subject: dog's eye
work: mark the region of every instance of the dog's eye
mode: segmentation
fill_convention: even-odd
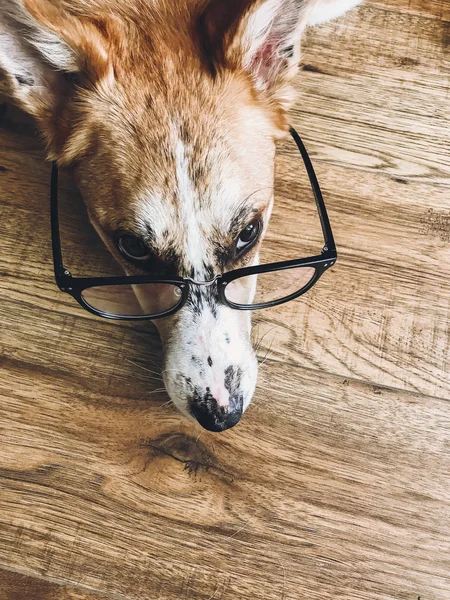
[[[260,233],[261,229],[261,223],[259,220],[255,220],[246,227],[240,234],[236,244],[237,253],[239,254],[243,252],[244,249],[248,249],[257,239]]]
[[[150,255],[150,252],[147,246],[138,238],[134,236],[130,235],[125,235],[120,237],[118,241],[118,248],[122,255],[129,259],[142,261],[148,259]]]

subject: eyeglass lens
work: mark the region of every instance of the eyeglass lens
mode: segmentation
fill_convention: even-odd
[[[87,288],[82,293],[83,300],[92,308],[111,315],[122,316],[132,316],[159,315],[173,309],[181,302],[182,292],[178,285],[151,283],[150,284],[118,285],[110,285]]]
[[[305,288],[311,282],[315,275],[316,269],[312,267],[294,267],[296,268],[287,269],[243,277],[230,282],[225,289],[225,295],[228,301],[240,305],[257,305],[266,304],[286,298]]]

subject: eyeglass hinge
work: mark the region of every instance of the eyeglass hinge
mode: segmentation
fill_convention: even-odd
[[[58,277],[66,278],[70,278],[71,276],[70,270],[64,269],[59,270],[58,268]]]
[[[72,291],[72,288],[67,286],[69,283],[70,278],[71,280],[71,274],[69,270],[65,269],[61,269],[58,274],[56,278],[59,289],[64,292],[68,291]]]

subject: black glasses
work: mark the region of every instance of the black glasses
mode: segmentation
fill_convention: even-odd
[[[318,280],[328,268],[334,265],[337,259],[337,253],[329,220],[319,185],[312,165],[304,144],[295,130],[291,127],[290,132],[302,156],[310,181],[319,214],[324,241],[324,245],[320,255],[304,258],[243,268],[217,275],[211,281],[199,282],[189,278],[152,276],[151,275],[92,278],[74,278],[62,263],[58,208],[58,169],[54,162],[51,177],[51,220],[53,259],[56,282],[61,291],[68,293],[84,308],[95,315],[116,320],[152,320],[169,316],[181,309],[188,300],[192,286],[215,286],[220,302],[231,308],[239,310],[253,310],[272,307],[293,300],[308,291]]]

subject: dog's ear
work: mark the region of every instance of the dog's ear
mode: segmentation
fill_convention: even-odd
[[[0,0],[0,91],[16,101],[21,108],[36,118],[53,154],[57,154],[57,150],[63,143],[70,123],[64,123],[64,109],[76,86],[87,87],[96,85],[101,81],[114,76],[108,56],[108,42],[105,23],[77,17],[57,8],[50,0]]]
[[[243,70],[250,74],[256,87],[267,92],[282,104],[289,102],[286,86],[296,73],[300,57],[300,41],[302,32],[307,23],[306,9],[309,4],[303,0],[231,0],[227,2],[212,2],[208,7],[205,20],[208,30],[208,35],[218,63],[224,66]]]

